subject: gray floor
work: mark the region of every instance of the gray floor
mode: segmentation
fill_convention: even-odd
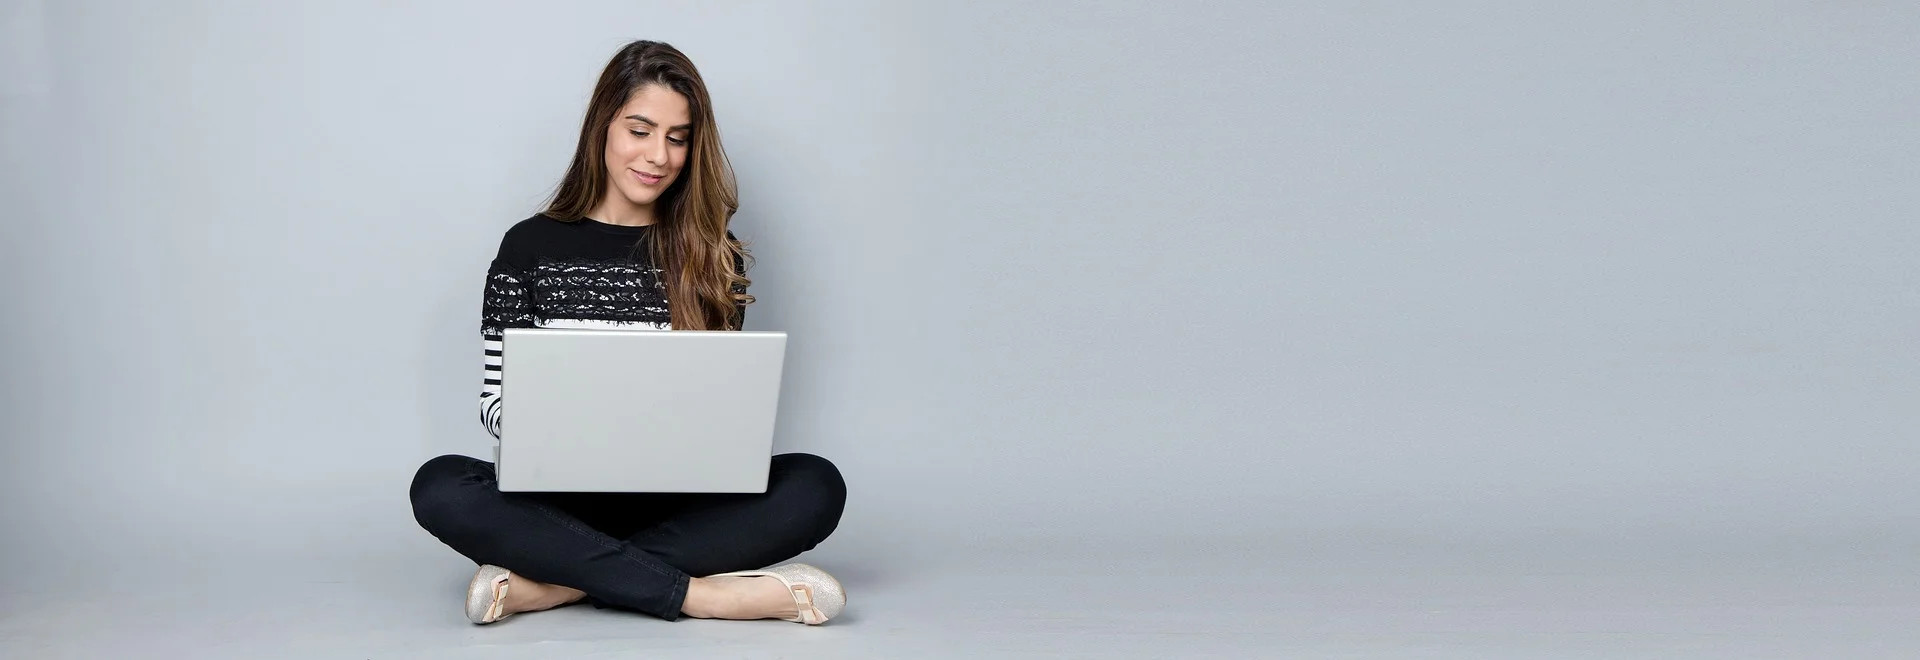
[[[1920,590],[1912,563],[1804,560],[1723,564],[1706,561],[1495,560],[1445,561],[1414,556],[1260,560],[1142,558],[1102,563],[1006,556],[897,569],[836,568],[852,595],[849,613],[818,629],[782,622],[665,621],[581,607],[523,616],[493,626],[475,627],[461,619],[459,597],[469,571],[447,556],[392,560],[342,557],[285,566],[115,566],[57,579],[24,571],[0,591],[0,658],[711,658],[724,657],[881,658],[993,657],[1006,658],[1920,658]]]

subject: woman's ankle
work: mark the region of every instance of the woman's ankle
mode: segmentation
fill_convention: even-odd
[[[722,618],[730,601],[725,589],[718,585],[716,581],[708,578],[694,577],[689,580],[688,588],[681,610],[686,616],[697,618]]]
[[[578,590],[563,586],[538,582],[517,574],[511,574],[509,578],[509,587],[504,605],[508,612],[526,612],[546,610],[576,602],[584,597],[584,593]]]

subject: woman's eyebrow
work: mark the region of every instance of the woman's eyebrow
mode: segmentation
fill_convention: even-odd
[[[625,118],[639,121],[651,127],[658,127],[658,123],[642,115],[635,114],[626,116]],[[682,124],[671,127],[669,130],[683,130],[691,128],[691,124]]]

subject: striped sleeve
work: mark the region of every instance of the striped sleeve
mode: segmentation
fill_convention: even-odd
[[[534,327],[533,308],[524,273],[497,258],[489,268],[484,295],[482,322],[484,377],[479,403],[483,425],[490,434],[497,439],[501,436],[503,364],[503,332],[505,328]]]

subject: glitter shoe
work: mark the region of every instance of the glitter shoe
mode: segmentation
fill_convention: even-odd
[[[778,580],[789,589],[794,599],[797,610],[797,617],[783,619],[810,625],[818,625],[841,613],[846,603],[846,596],[841,584],[825,571],[810,565],[801,563],[793,563],[758,571],[744,571],[719,574],[709,577],[771,577]]]
[[[508,590],[508,578],[510,574],[509,570],[493,565],[482,565],[475,574],[470,582],[466,605],[466,615],[473,623],[484,624],[496,622],[510,615],[503,612],[503,603]]]

